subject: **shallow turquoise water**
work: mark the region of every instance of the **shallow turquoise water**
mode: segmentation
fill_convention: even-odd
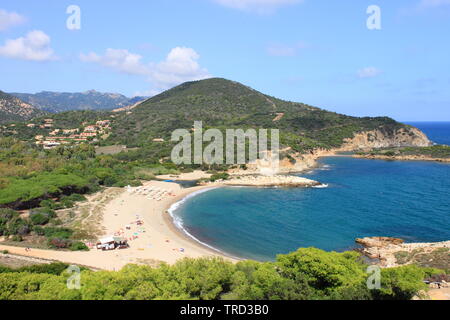
[[[174,215],[180,219],[185,230],[200,241],[234,256],[262,260],[273,260],[277,254],[290,252],[302,247],[312,246],[327,250],[341,251],[355,247],[354,238],[370,236],[382,236],[399,237],[411,242],[445,241],[450,239],[450,164],[444,164],[428,162],[397,162],[377,160],[354,159],[347,157],[324,158],[319,169],[302,175],[330,185],[323,189],[269,189],[247,188],[221,188],[202,193],[188,199],[175,210]]]

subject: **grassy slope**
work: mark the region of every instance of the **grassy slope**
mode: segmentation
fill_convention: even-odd
[[[140,146],[144,145],[153,138],[162,137],[168,140],[172,131],[181,128],[190,129],[195,121],[202,120],[204,127],[241,128],[276,128],[281,129],[282,141],[298,151],[304,151],[319,147],[331,148],[341,145],[343,139],[353,137],[353,133],[381,128],[387,132],[406,126],[388,118],[357,118],[326,111],[300,103],[288,102],[265,95],[236,82],[223,79],[216,78],[200,81],[186,83],[167,91],[144,102],[129,115],[123,114],[118,118],[109,142],[131,146]],[[285,113],[280,121],[273,121],[279,113]]]

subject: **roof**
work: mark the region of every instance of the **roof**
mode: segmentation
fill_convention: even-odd
[[[100,241],[102,244],[106,243],[115,242],[115,241],[114,237],[110,236],[111,237],[105,237],[107,238],[100,239]]]

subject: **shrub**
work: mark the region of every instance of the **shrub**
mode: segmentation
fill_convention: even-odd
[[[77,202],[85,201],[87,200],[86,197],[80,194],[73,194],[68,197],[66,197],[72,201]]]
[[[61,205],[65,208],[73,208],[75,204],[72,200],[68,198],[65,198],[61,200]]]
[[[50,219],[49,218],[47,215],[40,213],[35,213],[37,214],[30,215],[30,219],[33,225],[44,225],[48,223]]]
[[[52,209],[47,207],[43,207],[41,208],[37,208],[30,211],[30,217],[37,214],[41,214],[47,216],[49,219],[54,218],[57,216],[56,212]]]
[[[83,242],[79,241],[75,242],[73,242],[70,246],[70,250],[73,251],[89,251],[89,249]]]
[[[73,232],[71,229],[58,227],[45,227],[44,230],[44,235],[48,238],[57,238],[68,239],[72,236]]]
[[[213,182],[217,181],[218,180],[225,180],[229,179],[229,176],[231,176],[227,173],[217,173],[219,174],[215,174],[210,177],[210,181]]]
[[[14,235],[12,238],[12,241],[15,242],[22,242],[23,240],[22,236],[18,235]]]
[[[48,244],[51,248],[62,249],[68,248],[70,245],[70,240],[63,238],[52,238],[48,240]]]
[[[36,233],[37,235],[41,236],[45,235],[45,231],[43,227],[38,225],[37,225],[33,227],[32,231]]]

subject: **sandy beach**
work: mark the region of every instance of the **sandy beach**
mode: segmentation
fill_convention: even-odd
[[[103,212],[103,223],[104,233],[99,238],[119,234],[128,239],[134,239],[129,241],[130,249],[110,251],[101,251],[94,249],[88,252],[74,252],[34,249],[27,252],[24,248],[0,245],[0,251],[7,250],[11,254],[46,259],[87,266],[99,269],[112,270],[119,270],[124,266],[131,263],[157,265],[161,262],[172,264],[178,260],[186,257],[193,258],[219,256],[232,261],[235,260],[203,245],[192,239],[175,227],[167,210],[175,203],[181,200],[191,193],[201,190],[211,188],[211,186],[203,186],[186,189],[182,189],[178,184],[174,183],[155,181],[145,183],[144,187],[164,190],[176,196],[167,196],[160,201],[141,194],[130,193],[124,188],[116,198],[107,203]],[[136,220],[141,220],[144,225],[138,226]]]

